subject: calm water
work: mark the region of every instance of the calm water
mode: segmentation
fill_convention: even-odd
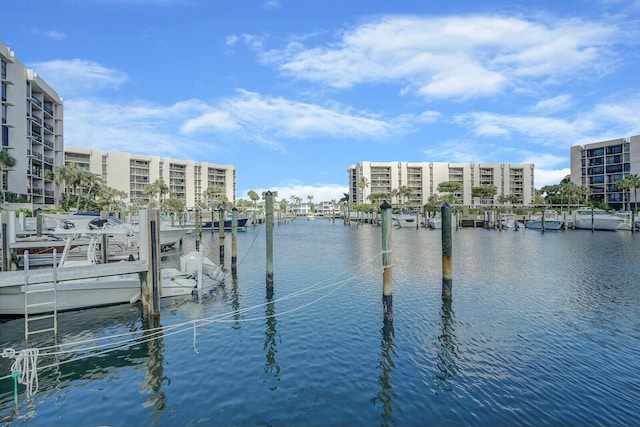
[[[441,300],[441,231],[397,229],[392,230],[393,300],[395,317],[392,329],[383,326],[381,297],[382,291],[381,229],[367,225],[346,227],[339,221],[298,221],[274,227],[274,295],[267,299],[264,227],[238,233],[238,272],[223,285],[210,285],[199,301],[189,298],[162,301],[161,318],[153,325],[142,317],[139,307],[125,305],[60,314],[58,349],[44,349],[51,341],[32,343],[50,354],[39,358],[39,393],[27,400],[20,385],[19,405],[15,406],[9,359],[0,359],[0,419],[4,425],[399,425],[524,425],[627,426],[640,424],[640,236],[625,232],[523,232],[462,229],[453,234],[453,304],[444,307]],[[24,348],[22,320],[0,322],[0,342],[4,347]],[[202,245],[213,261],[219,261],[218,236],[205,232]],[[231,266],[231,234],[227,232],[225,265]],[[179,250],[167,255],[164,265],[178,265]],[[185,241],[182,251],[193,250],[194,241]],[[68,353],[65,344],[79,342]]]

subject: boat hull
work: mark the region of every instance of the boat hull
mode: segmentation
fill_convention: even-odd
[[[560,230],[563,226],[563,221],[555,220],[545,220],[544,225],[544,230]],[[542,220],[531,220],[526,223],[526,228],[531,229],[538,230],[542,230]]]
[[[397,223],[398,227],[403,228],[417,228],[418,221],[416,216],[401,216],[397,217]]]
[[[621,219],[616,217],[610,218],[594,218],[593,223],[591,218],[575,218],[575,229],[585,229],[589,230],[594,229],[594,230],[615,231],[624,221]]]
[[[237,221],[237,231],[244,231],[252,222],[251,218],[238,218]],[[228,231],[232,231],[232,219],[225,219],[223,225],[224,223],[224,230]],[[201,224],[203,229],[211,229],[211,221],[205,221]],[[219,229],[219,220],[214,220],[213,225],[213,229]]]

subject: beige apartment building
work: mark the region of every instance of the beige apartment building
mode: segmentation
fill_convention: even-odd
[[[620,138],[581,145],[571,146],[570,151],[571,173],[571,181],[580,186],[586,186],[591,190],[590,200],[606,202],[610,208],[617,210],[624,210],[626,202],[624,192],[615,187],[618,182],[632,174],[640,174],[640,135]],[[636,191],[630,191],[631,207],[636,205]]]
[[[65,165],[75,164],[101,177],[104,184],[115,189],[125,192],[128,196],[126,203],[133,205],[142,206],[148,204],[148,197],[143,194],[146,186],[161,178],[168,187],[171,194],[184,201],[187,208],[194,208],[198,203],[206,201],[204,194],[208,187],[218,187],[229,202],[235,203],[236,185],[236,170],[234,165],[221,165],[190,160],[182,160],[146,155],[141,155],[115,151],[103,151],[96,149],[65,147]]]
[[[510,164],[506,163],[496,164],[429,162],[376,162],[364,161],[348,167],[350,200],[356,204],[370,203],[369,195],[373,193],[388,193],[406,186],[411,190],[411,196],[404,200],[404,206],[420,207],[427,203],[430,197],[439,195],[437,188],[439,183],[453,181],[461,183],[461,191],[455,194],[466,206],[486,205],[489,201],[472,198],[472,188],[492,185],[497,187],[497,195],[492,204],[497,204],[497,198],[501,195],[516,195],[518,200],[514,205],[524,206],[532,204],[535,195],[534,178],[534,164]],[[359,185],[362,177],[368,185],[364,186]]]
[[[1,188],[0,205],[5,208],[29,207],[35,209],[42,207],[52,207],[55,203],[55,188],[52,176],[55,166],[63,164],[64,143],[63,138],[63,102],[61,97],[34,71],[25,67],[15,56],[14,52],[0,41],[1,131],[2,150],[15,161],[13,165],[0,164]]]

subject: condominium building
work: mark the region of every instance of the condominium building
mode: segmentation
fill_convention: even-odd
[[[14,165],[0,164],[1,188],[0,205],[6,208],[28,206],[33,209],[54,205],[56,199],[54,182],[52,177],[55,166],[62,165],[64,161],[63,122],[63,102],[61,97],[43,80],[32,70],[27,68],[17,59],[11,49],[0,42],[1,127],[2,150],[13,160]]]
[[[370,203],[369,195],[378,193],[391,194],[405,187],[411,192],[401,199],[404,206],[420,207],[426,204],[432,196],[440,196],[438,185],[443,182],[459,182],[461,190],[454,195],[465,205],[472,206],[489,203],[494,204],[500,195],[506,196],[515,195],[518,200],[513,205],[528,205],[533,202],[535,193],[534,182],[534,164],[496,164],[429,162],[376,162],[364,161],[348,167],[350,201],[356,204]],[[497,190],[496,200],[492,201],[482,200],[472,197],[472,188],[482,186],[495,186]]]
[[[571,181],[580,186],[587,186],[590,190],[590,200],[607,203],[610,208],[618,210],[625,209],[625,196],[623,191],[616,188],[616,184],[624,178],[632,174],[640,174],[640,135],[574,146],[570,147]],[[635,206],[635,191],[630,191],[631,203]]]
[[[148,196],[144,194],[145,188],[160,178],[168,187],[169,193],[184,201],[187,208],[193,208],[198,204],[206,201],[206,189],[213,186],[220,190],[219,196],[225,196],[227,201],[235,203],[236,183],[236,173],[235,166],[214,164],[189,160],[181,160],[149,155],[141,155],[115,151],[103,151],[96,149],[65,147],[65,165],[75,164],[101,177],[104,185],[127,193],[126,203],[140,206],[149,203]]]

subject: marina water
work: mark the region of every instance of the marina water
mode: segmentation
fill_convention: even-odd
[[[441,230],[392,229],[393,326],[384,328],[382,306],[381,228],[369,225],[345,226],[341,220],[296,221],[274,227],[274,294],[266,295],[265,227],[258,226],[238,234],[238,270],[222,285],[208,285],[200,298],[163,299],[159,320],[144,319],[138,305],[121,305],[59,314],[58,347],[45,351],[54,339],[45,336],[29,344],[44,350],[38,361],[38,392],[28,399],[21,384],[15,397],[10,358],[0,358],[0,420],[5,426],[168,425],[422,425],[537,425],[640,425],[640,265],[640,236],[627,232],[562,231],[541,233],[532,229],[518,232],[465,228],[453,232],[453,300],[450,306],[441,303]],[[0,342],[4,348],[24,349],[23,319],[3,319],[0,324]],[[202,249],[214,261],[220,260],[218,234],[204,231]],[[180,254],[195,249],[195,240],[185,240],[181,248],[164,254],[163,265],[177,266]],[[231,233],[226,232],[224,263],[230,269]]]

